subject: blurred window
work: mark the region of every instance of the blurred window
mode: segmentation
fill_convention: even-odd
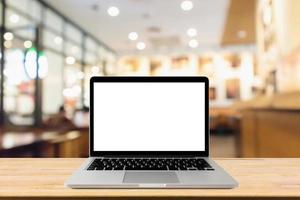
[[[63,41],[64,43],[62,36],[58,34],[56,34],[46,29],[44,29],[43,36],[43,43],[46,48],[50,48],[56,51],[61,52],[62,52],[63,48]]]
[[[65,48],[65,52],[67,56],[71,56],[73,57],[77,60],[82,60],[82,50],[81,46],[68,41],[67,40]]]
[[[61,105],[63,105],[63,98],[62,94],[63,90],[63,70],[64,58],[62,55],[49,51],[45,50],[47,51],[45,53],[48,60],[48,72],[47,76],[43,79],[43,113],[46,114],[53,114],[58,112]]]
[[[50,29],[54,30],[59,34],[61,34],[63,31],[63,26],[64,24],[63,19],[52,11],[48,9],[46,11],[45,19],[45,23],[46,27],[50,28]]]
[[[10,1],[6,1],[8,6],[9,6],[19,11],[19,14],[24,15],[25,15],[32,18],[32,20],[33,18],[35,23],[40,23],[42,18],[42,8],[40,4],[37,1],[33,0],[8,0]]]
[[[30,19],[30,16],[26,16],[19,13],[12,9],[8,8],[6,10],[6,28],[8,29],[12,29],[20,27],[24,27],[33,28],[35,27],[35,23]],[[25,35],[24,37],[26,37]]]
[[[97,47],[97,43],[96,41],[89,37],[87,37],[86,40],[86,48],[88,52],[91,52],[96,53]]]
[[[83,31],[56,12],[49,8],[44,6],[37,0],[7,0],[6,19],[6,28],[13,33],[14,39],[10,42],[6,54],[10,51],[20,50],[24,53],[27,49],[35,46],[35,28],[40,24],[44,24],[41,31],[42,39],[41,43],[47,60],[48,70],[46,75],[43,79],[42,89],[43,101],[42,111],[45,115],[57,113],[60,106],[64,104],[71,107],[78,108],[82,108],[82,97],[84,100],[84,105],[88,106],[89,84],[89,80],[91,76],[101,76],[104,68],[108,62],[109,51],[100,45],[98,41],[88,34],[86,36],[85,44],[83,44]],[[27,76],[24,67],[15,74],[11,74],[5,80],[5,109],[8,114],[11,121],[16,124],[22,124],[27,120],[26,124],[32,124],[34,120],[33,112],[35,107],[38,102],[34,102],[34,95],[35,85],[33,80]],[[10,59],[6,58],[8,61],[5,66],[7,75],[9,66],[19,67],[14,62],[13,58]],[[21,102],[25,102],[29,105],[20,109]],[[81,64],[83,60],[86,64],[83,70]],[[0,1],[0,9],[2,12],[2,5],[3,1]],[[2,17],[0,14],[0,23],[2,24]],[[66,61],[69,57],[69,63]],[[82,89],[84,86],[84,94]],[[74,62],[71,62],[73,58]]]
[[[93,52],[91,52],[87,51],[85,55],[85,62],[90,65],[95,65],[97,60],[96,54]]]
[[[68,40],[69,37],[71,41],[72,40],[75,43],[79,45],[80,43],[81,45],[82,38],[82,34],[80,30],[76,28],[72,25],[70,24],[66,24],[65,31],[65,35]]]
[[[89,65],[95,65],[97,61],[97,49],[98,45],[96,41],[89,37],[87,37],[85,41],[86,41],[85,46],[86,50],[85,57],[85,62]]]
[[[64,70],[64,88],[63,93],[66,107],[74,109],[75,108],[80,108],[82,107],[81,98],[82,93],[81,82],[83,78],[84,80],[84,74],[81,70],[81,66],[79,63],[75,62],[75,63],[70,65],[66,64],[65,63]]]

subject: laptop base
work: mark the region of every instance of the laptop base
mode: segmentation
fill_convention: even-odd
[[[233,188],[238,186],[237,182],[219,166],[215,162],[208,158],[203,158],[215,169],[212,171],[179,171],[133,171],[135,170],[128,171],[124,170],[112,171],[98,170],[91,171],[86,169],[95,158],[89,158],[80,168],[79,170],[75,171],[71,177],[65,182],[65,186],[72,188]]]

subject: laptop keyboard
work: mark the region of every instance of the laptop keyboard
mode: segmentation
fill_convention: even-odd
[[[100,159],[100,158],[94,160],[86,170],[186,170],[214,170],[204,159],[198,158],[140,158],[136,159],[128,158],[106,158]]]

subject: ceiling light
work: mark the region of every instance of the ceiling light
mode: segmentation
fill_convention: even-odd
[[[133,41],[137,40],[138,38],[138,34],[135,32],[131,32],[130,34],[129,32],[128,38]]]
[[[189,46],[189,47],[193,48],[197,48],[199,44],[197,40],[195,39],[191,39],[193,40],[190,40],[188,44]]]
[[[31,48],[32,46],[32,42],[28,40],[27,39],[24,43],[24,47],[27,48]]]
[[[74,57],[70,56],[69,56],[67,57],[66,57],[65,61],[68,65],[72,65],[75,64],[76,61]]]
[[[194,6],[192,1],[188,0],[186,0],[182,2],[181,5],[181,9],[185,11],[191,11],[189,10],[193,9]]]
[[[247,32],[243,30],[241,30],[237,32],[237,37],[241,39],[245,38],[247,36]]]
[[[54,38],[54,42],[58,45],[60,45],[62,42],[63,41],[61,37],[58,36]]]
[[[6,32],[4,35],[4,39],[9,41],[13,39],[14,37],[13,33],[9,32]]]
[[[20,18],[17,14],[12,14],[9,18],[9,20],[13,23],[18,23]]]
[[[194,28],[189,28],[187,31],[187,35],[190,37],[195,37],[197,34],[197,30]]]
[[[120,12],[118,8],[113,6],[111,8],[110,6],[107,10],[107,13],[111,16],[113,17],[118,16]]]
[[[136,46],[137,49],[140,50],[144,50],[146,48],[146,44],[143,42],[138,42]]]

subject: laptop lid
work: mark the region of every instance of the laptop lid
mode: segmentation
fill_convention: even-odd
[[[90,156],[95,157],[107,156],[146,157],[192,156],[207,157],[209,154],[209,130],[208,107],[208,79],[205,77],[92,77],[90,81]]]

